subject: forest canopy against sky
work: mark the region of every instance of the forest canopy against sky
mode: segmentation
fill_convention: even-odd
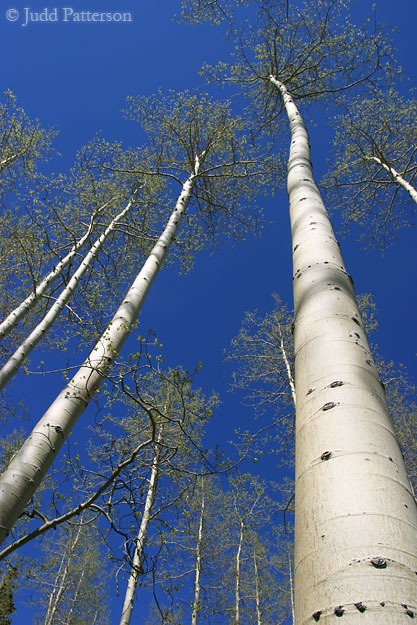
[[[294,435],[297,428],[299,501],[309,498],[303,475],[316,470],[326,487],[317,502],[318,516],[326,501],[338,509],[338,493],[353,493],[352,518],[363,497],[353,484],[341,486],[338,466],[377,446],[375,473],[386,475],[387,483],[363,480],[365,490],[389,493],[390,470],[403,460],[384,415],[374,419],[386,396],[410,481],[415,488],[417,444],[415,394],[416,139],[415,50],[411,25],[417,16],[413,0],[400,0],[395,13],[390,2],[279,1],[183,1],[148,5],[18,6],[3,7],[0,18],[3,90],[0,107],[1,311],[1,365],[2,469],[35,427],[32,478],[23,472],[18,496],[8,477],[1,515],[3,549],[0,614],[12,623],[128,623],[130,616],[152,623],[300,623],[330,618],[337,607],[362,616],[354,588],[339,596],[331,586],[335,570],[325,573],[330,604],[322,604],[301,563],[314,552],[323,558],[338,547],[369,566],[387,532],[382,520],[373,534],[359,524],[369,547],[339,545],[337,535],[358,529],[335,530],[330,510],[323,526],[329,542],[318,543],[312,529],[296,529],[296,555],[293,561],[294,489]],[[400,486],[385,498],[407,511],[397,530],[405,541],[402,571],[410,571],[416,558],[404,525],[416,528],[415,503],[404,472]],[[405,572],[405,596],[391,588],[390,622],[415,609],[415,588]],[[380,619],[379,581],[374,581],[367,609]],[[135,602],[125,594],[128,576],[140,585]],[[298,598],[307,585],[320,606]],[[368,514],[390,515],[371,498]],[[298,528],[309,525],[300,506]],[[311,155],[299,116],[305,121],[311,147]],[[395,544],[384,555],[396,561]]]

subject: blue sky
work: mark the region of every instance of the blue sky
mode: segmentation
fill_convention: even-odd
[[[132,22],[63,22],[62,5],[48,4],[50,14],[57,8],[58,21],[25,23],[26,15],[24,0],[3,0],[0,12],[0,53],[3,60],[0,70],[2,89],[10,88],[16,95],[19,103],[31,117],[38,117],[44,125],[56,126],[60,132],[55,145],[62,156],[53,162],[52,169],[65,171],[72,163],[75,152],[100,130],[108,140],[120,139],[128,145],[135,145],[139,133],[135,125],[123,120],[120,111],[128,95],[151,94],[159,87],[180,91],[204,85],[198,73],[204,62],[214,63],[227,55],[228,46],[223,41],[222,30],[205,26],[189,27],[172,20],[180,12],[179,1],[157,0],[140,5],[129,0],[116,1],[78,0],[71,5],[72,11],[131,12]],[[164,347],[164,353],[170,365],[180,364],[191,370],[201,359],[204,368],[196,382],[207,390],[217,389],[223,402],[210,430],[210,444],[221,443],[231,436],[235,428],[250,422],[252,414],[227,393],[231,370],[223,364],[223,352],[238,331],[245,311],[256,309],[266,313],[272,306],[271,292],[277,292],[291,306],[291,252],[287,199],[285,194],[263,200],[266,218],[271,222],[260,239],[251,239],[232,247],[223,247],[213,256],[199,255],[192,273],[181,277],[172,269],[162,272],[156,281],[141,314],[141,328],[153,328]],[[379,310],[378,346],[385,358],[405,363],[411,374],[416,374],[416,325],[415,321],[417,248],[415,228],[401,233],[399,240],[382,258],[374,251],[364,251],[351,239],[342,241],[342,250],[349,273],[353,276],[357,293],[372,292]],[[412,87],[417,84],[414,30],[417,19],[417,3],[413,0],[397,0],[394,8],[391,0],[376,0],[379,21],[399,27],[395,38],[399,61]],[[323,116],[310,131],[314,169],[318,180],[325,171],[330,138]],[[61,386],[60,380],[36,379],[36,395],[29,399],[32,424],[43,413]],[[354,10],[354,15],[363,16],[372,2],[360,0]],[[29,623],[26,611],[13,620],[14,625]],[[33,2],[28,8],[33,12],[45,10],[45,3]],[[13,8],[20,14],[16,21],[8,20],[5,12]],[[259,462],[259,472],[268,474],[273,468],[269,463],[264,469]],[[119,622],[116,607],[113,622]]]

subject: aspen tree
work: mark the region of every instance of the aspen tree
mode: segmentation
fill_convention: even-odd
[[[161,450],[159,446],[163,435],[163,426],[160,426],[155,443],[155,448],[148,488],[140,526],[139,532],[135,540],[134,552],[132,562],[132,567],[125,595],[120,622],[120,625],[129,625],[131,620],[135,595],[139,577],[141,573],[144,557],[145,544],[147,536],[152,507],[155,499],[158,480],[158,476]]]
[[[0,203],[3,204],[5,196],[24,180],[29,179],[34,176],[38,163],[47,160],[52,153],[51,144],[57,132],[51,129],[43,129],[39,121],[30,119],[23,109],[16,105],[16,96],[9,90],[4,93],[4,101],[0,103]]]
[[[264,167],[260,168],[261,159],[253,155],[242,157],[239,153],[244,145],[243,122],[232,118],[227,105],[216,105],[200,98],[184,96],[175,98],[177,105],[173,110],[163,102],[158,110],[157,102],[143,99],[135,104],[143,121],[145,129],[155,142],[162,141],[158,159],[161,169],[171,163],[176,171],[187,166],[192,171],[183,183],[176,175],[170,174],[182,187],[174,208],[161,235],[122,303],[83,365],[64,388],[39,422],[22,448],[15,456],[1,477],[0,482],[4,485],[1,494],[0,539],[4,539],[37,488],[76,421],[83,412],[109,372],[129,334],[157,274],[177,234],[181,222],[192,196],[199,214],[207,224],[206,231],[213,236],[223,228],[230,235],[240,235],[251,222],[251,217],[243,218],[240,202],[245,195],[249,197],[255,192],[254,179],[265,178]],[[243,145],[237,149],[237,136]],[[177,124],[177,135],[171,130]],[[169,133],[171,140],[163,141]],[[160,134],[155,130],[161,128]]]
[[[295,620],[297,625],[318,622],[331,623],[336,616],[350,623],[405,623],[416,613],[417,579],[417,509],[388,411],[383,388],[370,352],[353,291],[352,280],[347,271],[327,213],[313,177],[308,134],[296,102],[306,105],[330,97],[334,100],[347,89],[387,79],[380,72],[382,56],[390,50],[379,32],[370,33],[337,18],[341,3],[323,1],[319,3],[302,2],[299,8],[290,3],[288,18],[283,6],[263,3],[260,15],[261,25],[239,39],[240,60],[229,69],[223,65],[208,74],[244,85],[253,99],[259,132],[276,132],[281,111],[287,117],[291,133],[287,184],[289,196],[292,237],[295,322],[294,327],[296,410],[295,594]]]
[[[95,211],[92,215],[86,232],[71,248],[67,255],[61,259],[45,277],[41,281],[35,288],[31,294],[13,310],[9,314],[0,324],[0,339],[7,335],[17,323],[43,295],[54,281],[61,275],[68,264],[71,263],[78,250],[82,247],[92,233],[94,222],[101,211],[105,206],[104,204],[99,210]]]
[[[189,201],[194,180],[199,171],[199,160],[196,156],[195,170],[184,184],[172,214],[158,241],[106,330],[82,366],[72,379],[64,388],[39,422],[21,449],[13,458],[9,466],[4,472],[0,480],[4,485],[3,493],[5,497],[2,507],[0,538],[3,540],[37,488],[76,421],[83,412],[96,391],[101,385],[127,338],[129,332],[138,315],[142,305],[172,242]]]
[[[100,542],[100,535],[97,528],[82,514],[76,525],[60,528],[55,536],[50,535],[43,544],[44,564],[40,571],[35,562],[26,574],[31,590],[31,611],[37,618],[35,622],[44,625],[77,625],[87,622],[91,625],[99,625],[109,622],[108,597],[108,577],[103,575],[103,566],[105,562],[105,553]]]
[[[150,416],[155,434],[149,477],[145,481],[145,500],[140,513],[141,520],[138,533],[134,540],[133,555],[130,562],[130,572],[120,621],[121,625],[128,625],[131,621],[136,590],[139,582],[145,576],[145,550],[152,551],[154,541],[157,551],[161,551],[161,537],[154,527],[161,523],[165,534],[170,535],[176,528],[168,529],[172,523],[169,517],[171,509],[179,506],[185,493],[191,489],[195,481],[194,472],[198,473],[204,463],[204,453],[201,447],[201,437],[205,423],[210,416],[217,399],[214,395],[206,399],[199,389],[193,389],[190,376],[181,369],[170,370],[165,374],[155,372],[134,381],[138,393],[128,395]],[[137,429],[138,414],[123,426],[133,430]]]
[[[290,149],[288,183],[293,239],[295,330],[294,338],[297,403],[296,465],[295,596],[296,622],[307,623],[314,603],[313,619],[330,618],[335,614],[368,613],[371,623],[385,622],[388,611],[391,623],[403,623],[409,609],[401,606],[414,606],[416,582],[412,573],[417,563],[416,551],[417,510],[388,411],[384,393],[363,329],[350,278],[346,270],[329,220],[312,175],[308,135],[298,110],[285,85],[271,74],[271,81],[282,94],[291,127],[292,144]],[[327,485],[320,498],[317,491],[319,484]],[[383,554],[374,552],[382,542]],[[398,520],[393,534],[393,516]],[[349,565],[356,570],[349,577]],[[391,566],[395,571],[395,579],[390,570]]]
[[[83,259],[77,270],[73,274],[65,287],[50,309],[42,320],[34,329],[31,333],[21,344],[5,365],[0,369],[0,390],[5,386],[42,338],[47,331],[53,324],[64,307],[70,299],[74,291],[79,285],[83,276],[90,268],[104,244],[109,237],[114,231],[118,224],[130,210],[134,203],[136,194],[140,190],[136,190],[131,199],[122,211],[115,217],[102,234],[95,242]]]
[[[346,227],[354,223],[360,224],[363,240],[382,250],[398,236],[401,230],[413,225],[416,210],[417,194],[415,179],[417,171],[417,137],[416,126],[417,102],[414,98],[407,99],[392,90],[375,93],[367,97],[359,96],[346,102],[347,112],[336,117],[334,123],[336,130],[330,169],[322,184],[329,189],[328,197],[331,204],[344,206],[343,216]]]

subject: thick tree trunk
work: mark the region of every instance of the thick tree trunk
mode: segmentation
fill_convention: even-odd
[[[160,457],[160,449],[159,444],[162,437],[162,426],[157,435],[156,446],[145,504],[139,532],[135,542],[135,547],[131,571],[126,591],[120,625],[129,625],[133,609],[134,601],[138,580],[141,572],[144,556],[144,551],[151,512],[155,498],[158,476]]]
[[[398,173],[393,167],[389,165],[379,158],[375,156],[367,156],[366,160],[374,162],[381,166],[382,168],[390,174],[394,182],[400,186],[407,191],[413,201],[417,204],[417,190]]]
[[[200,515],[199,526],[196,550],[196,562],[194,586],[194,597],[192,609],[192,614],[191,625],[197,625],[198,614],[199,610],[201,587],[202,557],[202,545],[204,521],[205,502],[204,483],[202,480],[202,495]]]
[[[41,281],[30,295],[13,310],[9,314],[0,325],[0,339],[7,335],[17,323],[34,305],[45,293],[51,285],[62,273],[75,256],[78,250],[82,247],[89,237],[93,230],[96,218],[109,203],[108,202],[94,212],[91,218],[86,232],[72,247],[68,254],[57,263],[54,267]]]
[[[90,401],[101,385],[124,344],[144,302],[152,284],[159,271],[177,232],[191,196],[195,179],[198,174],[199,161],[196,157],[196,165],[193,173],[184,184],[174,210],[169,219],[167,225],[115,315],[85,362],[73,378],[64,388],[38,423],[21,449],[12,459],[9,465],[0,477],[0,544],[4,540],[38,487],[77,420],[87,407]]]
[[[307,132],[300,115],[285,86],[271,75],[270,81],[281,92],[290,123],[292,137],[288,167],[288,185],[293,240],[296,390],[297,394],[296,431],[295,611],[296,624],[334,623],[335,617],[343,616],[343,624],[395,625],[410,622],[410,617],[417,616],[417,509],[387,408],[383,386],[378,378],[357,306],[350,277],[347,273],[327,214],[313,178]]]
[[[115,217],[103,233],[96,241],[84,258],[82,262],[48,312],[42,320],[22,343],[2,368],[0,371],[0,391],[16,373],[21,365],[30,354],[56,320],[64,307],[68,302],[79,285],[82,277],[91,265],[111,233],[115,230],[116,226],[132,207],[133,199],[131,199],[124,209]]]

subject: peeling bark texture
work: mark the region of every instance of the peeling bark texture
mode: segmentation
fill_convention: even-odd
[[[299,112],[284,84],[271,75],[269,80],[281,92],[290,123],[291,143],[288,167],[288,186],[293,245],[295,327],[295,374],[297,398],[296,424],[295,585],[295,624],[334,623],[337,616],[344,624],[401,625],[417,615],[417,508],[404,465],[399,445],[395,437],[384,394],[363,328],[352,287],[328,216],[313,178],[307,132]]]
[[[98,390],[121,350],[137,317],[146,297],[175,237],[191,196],[192,191],[199,167],[199,161],[197,157],[193,173],[184,184],[174,209],[165,228],[112,320],[86,360],[70,382],[66,385],[38,423],[20,450],[12,459],[9,465],[0,477],[0,545],[6,537],[38,487],[77,420],[87,407],[91,399]]]
[[[201,583],[202,561],[202,544],[204,520],[205,502],[204,483],[202,479],[202,495],[200,517],[198,535],[196,550],[196,561],[194,585],[194,597],[192,609],[192,614],[191,625],[197,625],[197,621],[200,603]]]
[[[128,582],[121,616],[120,625],[128,625],[130,624],[136,590],[139,577],[141,573],[144,556],[144,551],[151,512],[155,497],[158,478],[160,455],[160,448],[159,444],[162,437],[162,425],[159,430],[156,442],[156,446],[145,504],[139,532],[135,542],[135,547],[131,571]]]
[[[417,203],[417,190],[398,173],[393,167],[389,165],[379,158],[375,156],[367,156],[366,160],[374,162],[381,166],[382,168],[390,174],[394,182],[406,190],[409,195],[414,202]]]
[[[5,364],[0,371],[0,390],[2,390],[8,382],[15,374],[21,365],[30,354],[56,320],[64,307],[71,298],[73,293],[77,288],[83,276],[91,265],[108,238],[122,218],[128,213],[133,203],[133,199],[131,199],[126,206],[112,221],[100,237],[96,240],[94,244],[86,255],[78,268],[74,273],[68,283],[43,319],[34,329],[28,337],[23,341],[15,352]]]
[[[32,293],[12,311],[9,314],[0,325],[0,339],[10,333],[19,320],[25,316],[26,314],[43,295],[51,285],[63,272],[65,268],[72,260],[77,252],[86,242],[92,231],[96,218],[108,204],[108,202],[92,214],[92,216],[87,231],[73,246],[67,255],[58,262],[54,267],[42,280]]]

